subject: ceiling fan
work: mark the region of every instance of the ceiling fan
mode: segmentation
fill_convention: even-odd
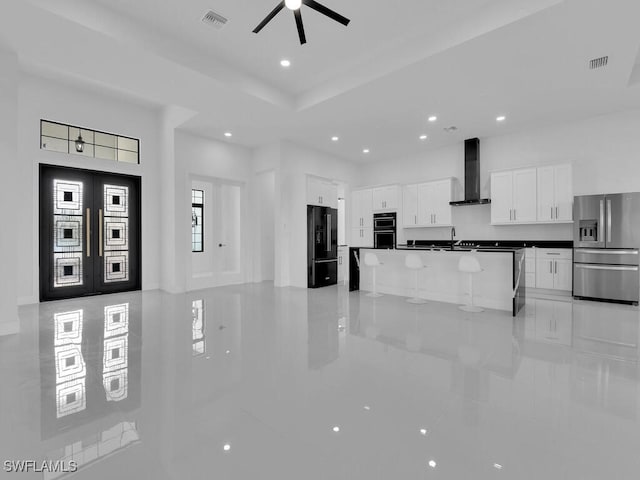
[[[265,18],[253,31],[253,33],[259,33],[285,6],[289,9],[293,11],[301,44],[306,44],[306,38],[300,10],[301,6],[305,5],[340,23],[345,26],[349,25],[350,20],[314,0],[282,0]]]

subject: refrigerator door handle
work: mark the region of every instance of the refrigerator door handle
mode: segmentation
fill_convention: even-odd
[[[611,200],[607,198],[607,242],[611,242],[612,241],[611,237],[612,229],[612,219]]]
[[[604,200],[600,200],[599,202],[600,208],[600,213],[599,226],[601,233],[604,229],[604,220],[605,222],[604,215]]]
[[[575,267],[580,269],[599,270],[623,271],[638,271],[640,267],[636,266],[621,266],[603,265],[581,264],[574,264]]]
[[[327,246],[326,251],[331,251],[332,247],[331,246],[331,214],[326,214],[327,220]]]

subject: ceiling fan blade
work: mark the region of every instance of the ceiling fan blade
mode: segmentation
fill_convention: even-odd
[[[257,33],[261,30],[285,7],[285,1],[283,0],[265,17],[265,18],[253,31],[253,33]]]
[[[296,9],[298,10],[294,10],[294,14],[298,31],[300,41],[301,45],[305,44],[306,42],[306,38],[301,15],[300,9]]]
[[[347,18],[330,9],[319,3],[314,0],[302,0],[302,3],[315,10],[346,26],[349,24],[350,20]]]

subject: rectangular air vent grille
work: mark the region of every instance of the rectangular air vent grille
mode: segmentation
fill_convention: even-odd
[[[206,13],[202,19],[204,23],[214,27],[215,28],[220,29],[226,24],[228,20],[224,17],[220,15],[215,12],[210,10]]]
[[[605,56],[601,57],[590,60],[589,64],[589,68],[592,69],[596,69],[604,67],[608,64],[608,56]]]

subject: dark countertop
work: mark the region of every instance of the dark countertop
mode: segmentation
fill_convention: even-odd
[[[472,240],[462,239],[460,241],[463,246],[469,245],[473,246],[494,248],[498,247],[509,248],[529,248],[533,247],[542,248],[573,248],[573,241],[567,240],[514,240]],[[409,240],[408,245],[414,244],[414,248],[427,247],[429,248],[433,246],[438,247],[450,247],[451,243],[449,240],[417,240],[413,241]],[[398,247],[405,247],[399,244]],[[455,242],[459,241],[456,238]]]
[[[512,253],[522,249],[525,247],[503,247],[477,246],[479,247],[471,246],[454,246],[453,249],[449,245],[445,246],[415,246],[397,245],[396,250],[442,251],[449,252],[467,252],[476,251],[481,252]]]

